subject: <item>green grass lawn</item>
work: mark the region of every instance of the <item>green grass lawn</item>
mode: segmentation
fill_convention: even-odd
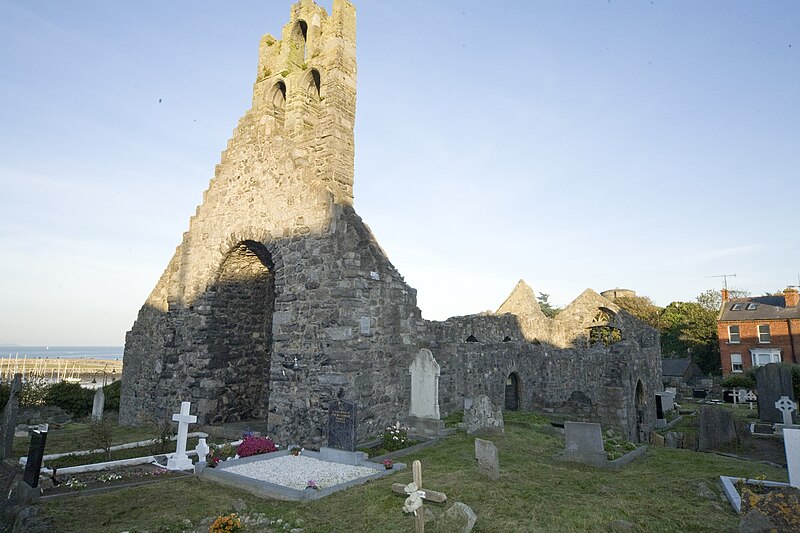
[[[563,439],[550,433],[531,413],[506,413],[506,436],[492,438],[498,448],[501,467],[500,479],[495,483],[478,476],[474,456],[474,438],[460,432],[437,445],[401,459],[406,463],[418,458],[423,464],[423,486],[447,493],[449,502],[463,501],[479,515],[475,531],[607,531],[609,522],[619,519],[633,523],[638,531],[736,531],[739,518],[722,499],[710,500],[697,496],[698,484],[704,483],[720,494],[718,475],[755,476],[763,474],[770,480],[786,481],[786,471],[756,463],[682,450],[649,447],[647,454],[621,471],[614,472],[555,460],[554,455],[563,448]],[[305,504],[264,500],[196,478],[179,479],[98,495],[61,499],[39,504],[46,514],[55,518],[60,531],[91,532],[124,531],[181,531],[184,518],[196,525],[204,518],[230,512],[233,499],[243,499],[247,504],[247,513],[260,512],[295,523],[300,519],[305,532],[379,532],[414,531],[413,519],[401,513],[403,498],[390,492],[392,482],[410,483],[411,469]],[[426,504],[437,513],[449,504]],[[429,523],[425,531],[436,532],[435,523]]]

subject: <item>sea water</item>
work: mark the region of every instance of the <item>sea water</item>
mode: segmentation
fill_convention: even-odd
[[[27,356],[29,358],[79,358],[109,360],[121,360],[123,355],[123,346],[0,346],[0,358],[16,358],[17,356],[21,359]]]

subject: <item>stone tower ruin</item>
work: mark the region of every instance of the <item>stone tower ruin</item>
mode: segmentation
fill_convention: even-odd
[[[326,443],[327,404],[336,398],[358,403],[361,440],[409,414],[410,397],[409,366],[420,349],[429,349],[441,367],[440,403],[443,414],[461,408],[465,395],[487,394],[501,404],[513,376],[518,407],[574,408],[582,418],[601,420],[632,435],[653,424],[655,407],[645,398],[661,389],[659,336],[596,293],[583,293],[559,322],[551,322],[520,292],[494,315],[474,315],[437,322],[424,321],[416,304],[416,291],[404,282],[352,205],[356,82],[355,9],[347,0],[334,0],[331,15],[311,0],[296,2],[279,39],[267,34],[261,41],[252,106],[240,120],[183,238],[127,335],[124,356],[120,422],[135,425],[146,416],[163,419],[184,401],[191,401],[200,423],[211,424],[251,420],[262,421],[280,442]],[[593,322],[601,308],[609,310],[604,319],[622,332],[616,344],[590,343]]]

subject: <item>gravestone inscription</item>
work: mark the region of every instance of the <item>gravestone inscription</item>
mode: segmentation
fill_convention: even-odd
[[[333,400],[329,403],[328,434],[328,447],[343,450],[352,451],[356,451],[357,417],[357,404],[344,400]]]
[[[43,459],[46,440],[48,433],[48,424],[41,424],[38,428],[31,431],[31,440],[23,477],[23,481],[29,486],[33,488],[38,487],[39,476]]]
[[[4,409],[2,423],[0,428],[2,449],[0,449],[0,460],[11,457],[13,441],[16,427],[19,410],[19,396],[22,386],[22,374],[17,373],[14,377],[10,387],[9,397]]]

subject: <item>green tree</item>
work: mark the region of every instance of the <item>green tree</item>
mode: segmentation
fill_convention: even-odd
[[[722,300],[721,291],[714,289],[708,289],[696,297],[696,302],[705,308],[717,312],[720,310]],[[741,298],[750,297],[750,292],[738,289],[729,289],[729,298]]]
[[[663,310],[654,303],[649,297],[643,296],[635,296],[631,297],[622,297],[614,299],[614,303],[632,315],[656,329],[660,329],[660,315]]]
[[[549,303],[549,294],[540,292],[537,298],[540,308],[544,315],[550,318],[554,318],[561,310],[560,308],[554,307]]]
[[[691,302],[673,302],[666,307],[661,315],[661,335],[662,353],[668,357],[691,357],[705,373],[718,373],[720,369],[720,359],[716,323],[717,311],[705,307],[699,303]]]

